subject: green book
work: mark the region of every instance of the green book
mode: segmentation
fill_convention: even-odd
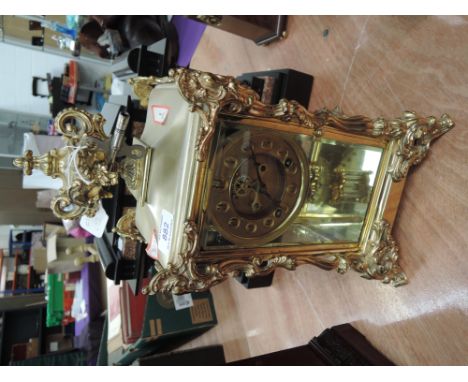
[[[46,327],[60,326],[64,315],[64,287],[62,278],[62,274],[48,274],[47,279],[47,298],[46,321]]]
[[[125,349],[120,349],[114,352],[109,355],[109,363],[116,365],[129,365],[139,358],[145,356],[161,351],[169,351],[180,346],[184,343],[192,339],[218,324],[211,293],[209,292],[191,293],[192,302],[192,306],[176,310],[173,295],[161,293],[152,296],[148,296],[144,315],[144,319],[141,337],[136,342]]]

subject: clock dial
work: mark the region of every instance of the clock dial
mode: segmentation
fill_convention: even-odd
[[[208,212],[217,230],[228,240],[235,244],[252,244],[259,245],[269,242],[282,234],[292,219],[297,215],[303,202],[306,191],[308,175],[308,167],[305,155],[300,146],[284,135],[273,132],[263,132],[241,131],[230,136],[227,142],[215,156],[212,169],[213,174]]]

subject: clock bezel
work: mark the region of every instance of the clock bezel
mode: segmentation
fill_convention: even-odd
[[[239,237],[229,231],[220,223],[215,211],[213,211],[212,201],[212,185],[214,174],[212,171],[209,171],[205,182],[207,188],[206,195],[210,199],[207,204],[207,215],[216,225],[219,232],[228,240],[240,247],[258,247],[270,242],[283,234],[287,229],[290,222],[296,218],[299,213],[305,199],[309,177],[308,162],[305,154],[299,145],[290,137],[280,134],[276,134],[276,139],[281,139],[285,140],[287,145],[294,149],[297,160],[298,158],[301,175],[301,183],[294,204],[288,214],[287,218],[282,221],[279,225],[272,230],[261,237]],[[217,162],[223,159],[223,152],[227,147],[222,147],[220,152],[213,153],[209,160],[208,167],[213,170],[213,166],[217,166]],[[254,136],[263,135],[265,134],[257,128],[250,133]],[[242,128],[251,128],[247,125],[242,127],[235,134],[242,136]],[[237,139],[237,137],[230,136],[231,140]],[[212,147],[212,149],[216,149],[220,147]],[[213,141],[213,146],[217,144]],[[260,155],[260,151],[255,154]],[[234,141],[229,144],[234,144]],[[229,182],[233,181],[230,178]],[[203,230],[203,225],[200,229]]]

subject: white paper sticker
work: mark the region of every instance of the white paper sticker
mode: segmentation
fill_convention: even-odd
[[[185,309],[193,306],[193,300],[191,296],[191,294],[186,294],[182,295],[173,295],[173,299],[175,308],[177,310]]]
[[[119,237],[117,241],[117,247],[122,253],[124,249],[124,243],[122,237]]]
[[[148,255],[149,256],[154,259],[158,259],[159,258],[158,253],[158,241],[156,237],[157,236],[156,231],[157,230],[153,230],[152,236],[150,241],[145,249]]]
[[[173,225],[173,215],[167,211],[163,209],[161,215],[161,222],[160,229],[158,237],[158,245],[159,249],[163,254],[168,255],[170,254],[170,250],[172,237]]]
[[[157,124],[159,124],[163,125],[167,117],[169,112],[169,108],[165,106],[157,105],[153,105],[152,108],[153,117],[153,121]]]
[[[109,217],[104,209],[100,203],[100,207],[97,211],[95,216],[91,218],[85,215],[81,217],[80,222],[80,226],[87,231],[93,235],[98,238],[102,237],[104,231]]]

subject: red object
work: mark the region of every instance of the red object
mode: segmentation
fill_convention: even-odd
[[[68,84],[69,88],[68,99],[68,103],[73,104],[75,104],[78,86],[78,80],[79,82],[78,74],[79,76],[78,69],[78,65],[76,61],[71,60],[69,63],[68,68],[68,75],[69,79]]]
[[[153,118],[154,123],[161,125],[164,125],[165,122],[169,113],[169,108],[168,106],[158,105],[153,105],[151,106]]]
[[[65,280],[67,284],[76,284],[81,278],[81,271],[76,271],[74,272],[70,272],[66,274],[65,275]]]
[[[11,348],[11,352],[10,361],[18,361],[25,360],[27,357],[27,348],[28,344],[26,343],[16,343],[18,344],[13,344]]]
[[[128,283],[124,281],[120,292],[121,316],[122,318],[122,332],[123,342],[126,344],[131,344],[140,338],[143,326],[145,309],[147,300],[147,296],[140,293],[136,297],[133,293]],[[149,279],[145,279],[142,284],[143,287],[149,283]]]
[[[74,322],[74,318],[71,316],[71,312],[74,298],[74,291],[72,290],[64,290],[64,315],[62,321],[62,325],[67,325],[72,322]]]

